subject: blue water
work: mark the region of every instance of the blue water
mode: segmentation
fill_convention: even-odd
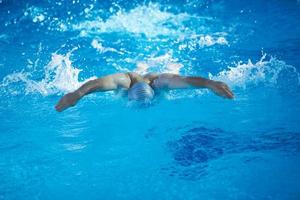
[[[138,1],[94,1],[84,0],[64,1],[60,0],[36,1],[0,0],[0,199],[150,199],[194,200],[205,199],[264,199],[293,200],[300,199],[300,75],[300,2],[295,0],[243,1],[232,0]],[[235,100],[225,100],[204,89],[171,91],[161,95],[148,107],[143,108],[130,104],[121,92],[110,92],[91,94],[80,101],[77,106],[60,113],[55,112],[54,106],[62,95],[74,90],[87,80],[112,73],[129,71],[145,72],[168,72],[202,76],[227,82],[235,94]]]

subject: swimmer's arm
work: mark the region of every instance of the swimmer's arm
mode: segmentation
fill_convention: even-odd
[[[216,94],[225,98],[233,99],[234,95],[230,88],[229,89],[228,85],[223,82],[219,81],[216,81],[197,76],[182,76],[175,74],[170,74],[166,73],[159,76],[159,78],[162,78],[166,80],[165,86],[169,89],[174,89],[195,88],[207,88],[211,90]]]
[[[118,73],[118,74],[109,75],[107,76],[92,80],[89,81],[85,83],[79,88],[75,91],[67,94],[62,97],[55,107],[55,109],[59,112],[63,111],[69,107],[73,106],[84,96],[91,93],[101,91],[106,91],[115,90],[119,88],[129,88],[131,82],[130,77],[126,74],[122,73]]]

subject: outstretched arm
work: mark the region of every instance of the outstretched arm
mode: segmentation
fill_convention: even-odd
[[[129,88],[131,82],[130,78],[127,74],[121,73],[116,74],[110,75],[93,80],[91,80],[82,85],[80,88],[73,92],[67,94],[62,97],[59,101],[55,107],[55,109],[59,112],[63,111],[69,107],[74,106],[78,101],[80,99],[84,96],[91,93],[99,91],[105,91],[114,90],[118,88]]]
[[[223,82],[219,81],[215,81],[201,77],[191,76],[182,76],[175,74],[165,73],[160,75],[154,81],[153,85],[159,88],[175,89],[188,88],[207,88],[211,90],[216,94],[225,98],[233,99],[234,95],[230,88],[229,89],[228,85]]]

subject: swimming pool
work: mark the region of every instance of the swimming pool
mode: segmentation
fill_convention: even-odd
[[[80,0],[26,1],[0,0],[0,139],[0,199],[188,199],[300,199],[300,193],[300,89],[299,85],[300,55],[300,2],[275,0],[265,1],[208,0],[198,1],[189,0],[181,1],[104,1]],[[63,94],[75,89],[87,80],[112,73],[129,71],[146,72],[169,72],[187,75],[198,75],[224,81],[232,87],[236,97],[233,101],[222,99],[205,90],[172,91],[159,96],[150,106],[141,108],[130,104],[122,94],[111,92],[92,94],[81,100],[77,106],[60,113],[55,111],[54,106]]]

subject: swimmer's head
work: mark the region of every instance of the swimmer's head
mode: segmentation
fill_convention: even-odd
[[[128,91],[128,97],[130,100],[145,101],[150,101],[154,96],[154,91],[149,84],[148,84],[144,82],[136,82]]]

